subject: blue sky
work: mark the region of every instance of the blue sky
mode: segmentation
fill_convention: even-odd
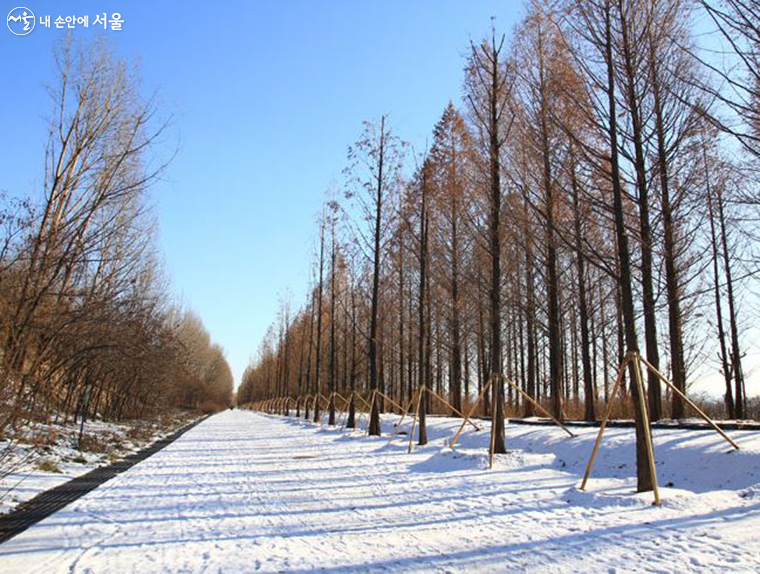
[[[169,1],[139,2],[124,0],[89,2],[15,0],[1,5],[4,16],[21,2],[38,16],[90,16],[90,28],[76,28],[75,34],[86,39],[103,33],[118,53],[140,62],[145,94],[158,92],[162,114],[175,118],[165,146],[179,145],[177,157],[152,191],[159,218],[161,247],[175,293],[200,314],[214,339],[224,347],[237,380],[272,320],[285,293],[290,292],[296,306],[303,301],[316,228],[315,219],[327,188],[340,182],[347,148],[360,134],[362,121],[388,113],[399,136],[422,146],[448,101],[460,99],[464,54],[471,38],[476,40],[488,32],[492,15],[501,29],[510,30],[519,17],[521,1],[489,1],[264,1],[196,3]],[[0,189],[15,195],[39,196],[45,138],[45,117],[51,107],[43,85],[52,78],[52,46],[64,31],[38,23],[29,36],[15,37],[4,27],[0,31]],[[119,12],[124,20],[122,32],[93,27],[94,15]]]

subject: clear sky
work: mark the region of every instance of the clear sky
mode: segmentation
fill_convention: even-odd
[[[89,16],[90,28],[79,27],[73,32],[84,39],[104,34],[118,53],[140,61],[145,94],[158,91],[162,114],[175,118],[166,146],[178,145],[177,157],[152,193],[158,210],[161,246],[176,295],[199,313],[215,341],[223,345],[237,381],[277,311],[279,301],[288,290],[297,306],[303,302],[316,227],[314,222],[327,187],[340,182],[348,145],[360,135],[362,120],[388,113],[399,136],[422,146],[449,99],[460,100],[463,59],[471,38],[476,40],[488,32],[492,15],[500,29],[510,30],[521,13],[521,1],[393,0],[188,2],[119,0],[77,1],[2,0],[0,6],[3,17],[21,2],[37,15],[36,27],[28,36],[16,37],[3,25],[0,38],[0,188],[14,195],[39,195],[45,139],[45,119],[51,106],[43,85],[52,78],[52,44],[66,32],[54,26],[57,16]],[[124,22],[122,32],[93,26],[95,14],[119,12]],[[40,26],[39,16],[51,15],[51,28]]]

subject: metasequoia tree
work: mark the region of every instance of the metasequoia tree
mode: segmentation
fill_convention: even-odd
[[[335,228],[336,224],[337,205],[333,202],[328,205],[329,210],[330,242],[330,283],[329,287],[330,291],[330,353],[328,387],[329,402],[328,411],[328,424],[332,426],[336,425],[336,414],[335,393],[337,390],[337,379],[338,375],[337,370],[338,365],[336,332],[337,322],[336,294],[338,277],[337,273],[338,259],[338,247],[336,240]]]
[[[552,15],[537,1],[531,4],[530,11],[520,31],[518,45],[522,47],[518,77],[518,88],[525,117],[522,122],[520,145],[530,147],[529,157],[535,158],[536,166],[529,171],[541,175],[527,186],[528,196],[542,223],[544,234],[544,272],[547,302],[547,321],[552,412],[557,419],[562,418],[562,379],[563,357],[560,310],[560,285],[557,229],[558,205],[558,175],[556,169],[560,143],[558,130],[551,118],[557,113],[553,108],[560,100],[557,96],[561,89],[562,73],[561,66],[566,64],[557,53],[564,48],[551,21]],[[539,194],[530,194],[530,188],[540,189]]]
[[[502,313],[501,218],[502,214],[501,155],[512,125],[512,111],[509,106],[514,79],[513,71],[508,68],[504,52],[505,35],[497,39],[496,30],[492,29],[491,38],[478,45],[472,44],[466,70],[465,88],[475,130],[484,157],[480,162],[486,189],[487,216],[485,224],[487,243],[483,246],[490,257],[489,296],[489,342],[490,362],[488,368],[488,379],[492,383],[494,412],[492,432],[494,436],[492,440],[494,453],[506,453],[504,427],[504,383],[502,377]]]
[[[313,419],[314,422],[319,422],[321,411],[319,401],[319,396],[322,392],[321,365],[322,353],[323,291],[324,293],[323,282],[324,274],[325,226],[324,213],[320,224],[320,231],[318,265],[318,280],[316,289],[317,293],[316,321],[315,354],[315,367],[314,380],[312,391],[315,396],[314,404]]]
[[[433,131],[433,144],[430,152],[429,169],[434,191],[433,202],[440,224],[433,229],[440,249],[440,256],[446,264],[441,266],[443,278],[439,281],[448,297],[449,367],[449,397],[454,408],[462,411],[463,375],[463,349],[466,344],[462,325],[466,301],[463,292],[464,276],[471,245],[467,216],[467,198],[471,189],[470,184],[473,148],[471,137],[463,117],[450,102]]]
[[[613,26],[620,17],[619,6],[615,6],[613,0],[593,0],[588,2],[576,2],[573,7],[575,22],[573,30],[577,32],[588,51],[589,60],[584,69],[599,96],[594,102],[595,124],[607,137],[608,155],[605,159],[604,168],[612,189],[612,206],[617,254],[617,280],[619,288],[623,331],[627,353],[639,353],[633,286],[633,273],[625,204],[624,185],[621,168],[619,121],[620,114],[619,110],[620,80],[617,74],[621,60],[619,47],[620,35]],[[637,460],[637,479],[639,492],[652,490],[650,464],[646,452],[645,428],[641,410],[647,406],[640,404],[638,392],[631,392],[636,416]],[[632,382],[637,380],[634,365],[630,362],[629,373]]]
[[[430,184],[429,165],[426,159],[420,168],[413,185],[417,191],[419,208],[418,217],[418,241],[419,249],[418,254],[419,272],[418,295],[418,385],[422,393],[418,400],[418,445],[425,445],[428,441],[427,436],[426,415],[430,407],[430,396],[429,391],[432,385],[431,370],[430,304],[429,259],[429,236],[430,216],[429,212],[430,194]]]
[[[370,264],[372,271],[368,347],[367,355],[369,376],[369,390],[378,390],[378,338],[381,318],[379,313],[381,268],[394,219],[394,212],[403,157],[403,146],[387,124],[387,117],[382,115],[378,124],[365,123],[363,135],[348,151],[349,166],[346,171],[349,187],[345,195],[354,203],[356,240]],[[379,397],[373,395],[369,428],[370,435],[380,435]]]

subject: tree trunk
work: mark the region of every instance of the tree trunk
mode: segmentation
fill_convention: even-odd
[[[641,115],[639,110],[640,98],[637,92],[635,75],[637,66],[633,59],[632,47],[630,41],[630,32],[626,18],[626,9],[622,4],[622,0],[618,0],[624,64],[627,85],[625,90],[631,119],[634,150],[634,164],[636,176],[636,187],[638,192],[639,224],[641,247],[641,258],[643,302],[647,359],[655,368],[659,370],[659,353],[658,349],[655,305],[652,270],[652,236],[649,215],[649,206],[648,187],[646,175],[646,165],[644,153]],[[659,420],[662,415],[661,390],[660,380],[655,373],[647,369],[648,400],[650,420]]]
[[[624,322],[625,340],[628,352],[639,353],[636,329],[630,257],[623,204],[623,193],[620,176],[618,150],[617,115],[615,92],[614,66],[612,50],[611,12],[609,1],[605,5],[605,54],[607,70],[608,120],[608,131],[610,150],[610,174],[613,191],[613,207],[620,274],[617,280],[620,287],[622,313]],[[632,392],[636,421],[637,487],[638,492],[652,491],[653,487],[650,471],[645,435],[645,429],[641,410],[647,406],[640,404],[638,393]],[[636,380],[632,361],[629,365],[629,375],[632,381]]]
[[[328,425],[333,426],[336,424],[336,407],[335,403],[336,381],[337,354],[336,347],[336,334],[335,330],[336,326],[336,266],[337,260],[336,253],[334,221],[331,220],[331,261],[330,294],[330,360],[329,371],[330,369],[328,388],[329,397],[328,414]]]
[[[585,275],[585,267],[582,246],[582,235],[580,201],[580,197],[576,172],[576,166],[573,146],[570,144],[571,161],[571,186],[573,197],[574,227],[576,259],[577,266],[578,286],[579,316],[581,337],[581,354],[584,391],[584,420],[593,422],[596,418],[595,407],[595,396],[593,384],[590,352],[587,299]]]
[[[718,190],[716,196],[717,208],[724,263],[729,315],[729,324],[731,339],[731,369],[734,380],[734,395],[735,415],[737,419],[744,419],[746,411],[746,401],[743,370],[741,361],[742,357],[739,343],[737,313],[734,295],[734,289],[729,250],[725,216],[721,191]]]
[[[491,89],[489,105],[489,146],[490,188],[489,192],[490,200],[488,223],[489,242],[491,261],[490,296],[490,315],[489,319],[491,363],[490,364],[489,379],[492,383],[493,410],[492,441],[494,453],[506,453],[504,418],[503,384],[502,373],[501,319],[501,213],[500,152],[498,99],[500,70],[499,65],[499,57],[494,39],[491,45]]]
[[[321,346],[322,324],[323,282],[324,260],[324,221],[321,222],[320,237],[320,252],[319,273],[318,292],[317,317],[316,357],[315,364],[315,384],[314,393],[316,397],[314,404],[313,422],[320,422],[320,413],[319,395],[322,391],[321,382]]]
[[[713,209],[712,191],[709,178],[710,174],[705,163],[708,207],[711,235],[712,261],[717,328],[719,344],[719,353],[726,390],[724,397],[728,419],[736,419],[736,412],[732,386],[732,375],[727,348],[721,299],[719,264],[719,253],[715,222],[715,217]]]
[[[428,408],[428,395],[426,386],[429,378],[429,355],[430,351],[429,334],[426,318],[429,321],[429,313],[426,317],[428,297],[426,293],[427,284],[428,250],[427,178],[427,166],[423,165],[421,177],[420,246],[419,260],[420,264],[420,276],[418,296],[418,321],[419,325],[418,348],[418,374],[419,387],[424,390],[419,400],[418,445],[424,445],[428,443],[426,423],[426,416]]]
[[[377,182],[375,208],[373,263],[373,270],[369,346],[368,354],[369,366],[369,375],[370,391],[378,390],[377,357],[377,345],[379,298],[380,250],[384,185],[385,135],[385,116],[381,116]],[[369,419],[368,434],[372,436],[380,436],[381,433],[378,398],[374,392]]]

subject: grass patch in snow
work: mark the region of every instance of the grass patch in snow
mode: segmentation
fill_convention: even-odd
[[[37,468],[44,472],[50,472],[54,473],[61,474],[62,472],[58,465],[54,460],[48,459],[43,459],[37,463]]]

